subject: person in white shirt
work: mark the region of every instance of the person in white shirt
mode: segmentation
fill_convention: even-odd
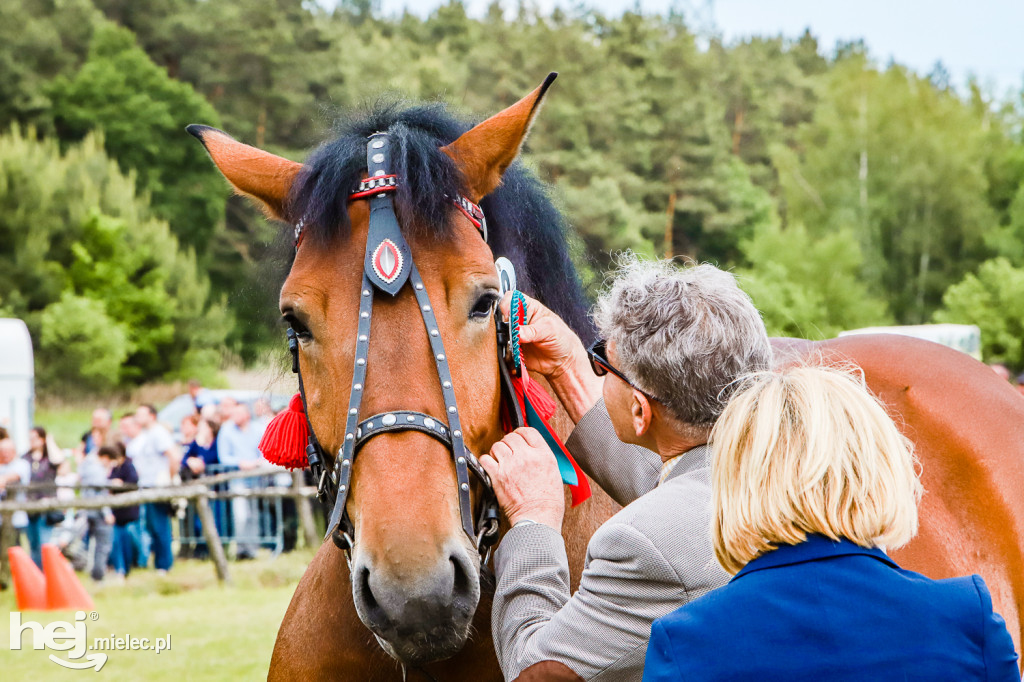
[[[18,457],[16,445],[11,438],[1,438],[0,443],[0,500],[10,499],[6,490],[8,485],[28,485],[31,475],[31,470],[28,460]],[[24,511],[16,511],[12,517],[12,524],[15,528],[16,535],[28,525],[28,517]],[[25,497],[24,493],[20,493],[17,499],[23,501]]]
[[[223,424],[218,435],[218,454],[221,465],[235,466],[242,470],[250,470],[260,467],[263,462],[258,446],[267,423],[253,421],[249,408],[243,404],[237,404],[230,410],[230,420]],[[238,548],[237,559],[250,559],[255,557],[259,536],[257,503],[255,499],[235,497],[232,501],[232,513]],[[255,478],[237,479],[230,482],[229,487],[233,490],[242,490],[260,485],[260,478]]]
[[[181,461],[181,454],[170,433],[156,421],[156,412],[152,405],[141,405],[134,415],[141,432],[128,443],[128,454],[139,474],[139,487],[154,487],[170,485]],[[173,564],[171,517],[172,510],[170,503],[157,502],[143,504],[144,527],[151,536],[155,567],[160,572],[166,572]]]

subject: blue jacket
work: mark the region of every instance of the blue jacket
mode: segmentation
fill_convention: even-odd
[[[744,680],[794,682],[826,680],[830,682],[874,681],[925,682],[1020,681],[1013,644],[1002,617],[993,612],[990,594],[979,575],[936,581],[901,568],[879,549],[865,549],[845,540],[836,543],[820,536],[810,536],[807,541],[795,546],[782,546],[748,563],[727,585],[711,592],[654,622],[643,677],[644,682]]]
[[[183,459],[187,460],[188,458],[195,457],[203,460],[206,465],[215,465],[219,463],[217,443],[216,439],[207,447],[202,447],[195,441],[189,444]]]

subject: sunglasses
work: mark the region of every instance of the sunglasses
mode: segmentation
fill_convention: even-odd
[[[628,378],[619,370],[612,365],[607,359],[606,339],[597,339],[587,350],[588,356],[594,373],[599,377],[611,373],[623,381],[632,388],[638,391],[652,401],[658,399],[639,387]]]

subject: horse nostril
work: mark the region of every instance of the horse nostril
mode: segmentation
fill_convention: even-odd
[[[366,619],[375,624],[381,626],[385,625],[388,619],[386,614],[378,602],[373,593],[370,583],[370,572],[369,568],[365,566],[358,572],[357,585],[355,592],[359,601],[361,601],[362,610],[366,615]]]
[[[465,609],[475,609],[477,598],[474,588],[473,575],[472,569],[466,565],[466,560],[464,554],[456,552],[449,557],[453,568],[453,576],[452,597],[455,606]]]

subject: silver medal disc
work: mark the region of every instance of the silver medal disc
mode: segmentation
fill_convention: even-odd
[[[505,257],[499,257],[495,262],[496,269],[500,282],[502,296],[503,295],[517,288],[515,269],[512,263]]]

